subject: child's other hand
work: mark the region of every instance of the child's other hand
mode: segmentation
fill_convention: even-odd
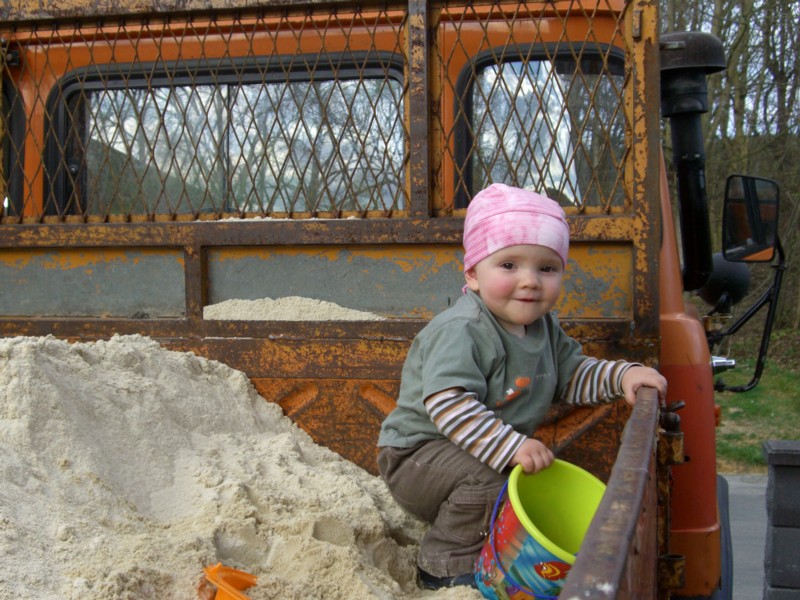
[[[542,470],[550,466],[554,460],[554,455],[550,449],[540,441],[530,438],[528,438],[516,452],[509,463],[511,466],[522,465],[526,474],[532,474]]]
[[[652,368],[640,366],[634,366],[627,370],[622,379],[621,385],[626,403],[632,406],[636,403],[636,392],[642,387],[651,387],[657,389],[660,401],[664,401],[666,397],[667,387],[667,381],[659,372]]]

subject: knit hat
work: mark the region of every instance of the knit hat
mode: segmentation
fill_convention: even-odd
[[[513,245],[532,244],[548,247],[557,253],[566,266],[569,243],[569,229],[564,212],[558,203],[538,193],[501,184],[492,184],[474,197],[468,206],[464,226],[463,243],[465,251],[464,262],[464,272],[494,252]]]

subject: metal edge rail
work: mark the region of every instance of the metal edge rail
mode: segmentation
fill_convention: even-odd
[[[584,539],[579,553],[560,596],[562,600],[621,598],[657,598],[657,497],[656,454],[658,419],[658,398],[654,389],[639,390],[636,403],[624,430],[620,448],[602,501]]]

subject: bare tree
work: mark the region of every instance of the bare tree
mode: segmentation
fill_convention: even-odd
[[[789,263],[779,310],[778,327],[800,328],[800,267],[797,260],[800,249],[798,214],[800,210],[800,167],[796,158],[800,155],[800,30],[800,3],[777,0],[716,0],[712,3],[702,3],[691,0],[665,0],[662,5],[666,30],[693,30],[711,32],[722,40],[728,60],[725,72],[711,77],[709,85],[710,111],[707,120],[707,181],[714,222],[720,223],[721,200],[727,175],[733,172],[765,176],[777,180],[781,187],[780,235]],[[766,269],[756,269],[753,294],[762,290],[769,282],[772,274]]]

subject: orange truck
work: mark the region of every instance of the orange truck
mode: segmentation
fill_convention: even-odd
[[[731,176],[722,223],[709,224],[700,119],[707,108],[706,76],[726,66],[721,44],[706,33],[659,33],[658,3],[653,0],[458,1],[440,0],[225,1],[23,0],[0,7],[2,210],[0,214],[0,335],[95,340],[119,334],[145,334],[171,349],[196,352],[247,373],[258,390],[321,443],[374,474],[379,423],[394,406],[403,359],[416,332],[460,295],[463,211],[475,193],[492,181],[543,191],[563,204],[573,241],[559,313],[566,330],[596,356],[633,359],[659,368],[670,382],[666,405],[644,391],[633,411],[620,404],[552,411],[540,435],[562,458],[577,463],[607,481],[607,491],[564,589],[563,598],[731,598],[731,557],[726,488],[716,471],[714,375],[733,362],[712,356],[711,349],[763,306],[769,306],[757,384],[784,263],[776,232],[778,185],[756,177]],[[231,301],[296,297],[320,300],[376,315],[363,321],[312,314],[293,320],[208,317],[208,307]],[[734,323],[725,320],[742,289],[715,267],[736,270],[749,261],[765,261],[777,269],[771,291]],[[686,292],[698,291],[715,307],[703,317],[686,302]],[[670,121],[672,170],[662,154],[662,116]],[[722,227],[724,261],[712,254],[711,227]]]

